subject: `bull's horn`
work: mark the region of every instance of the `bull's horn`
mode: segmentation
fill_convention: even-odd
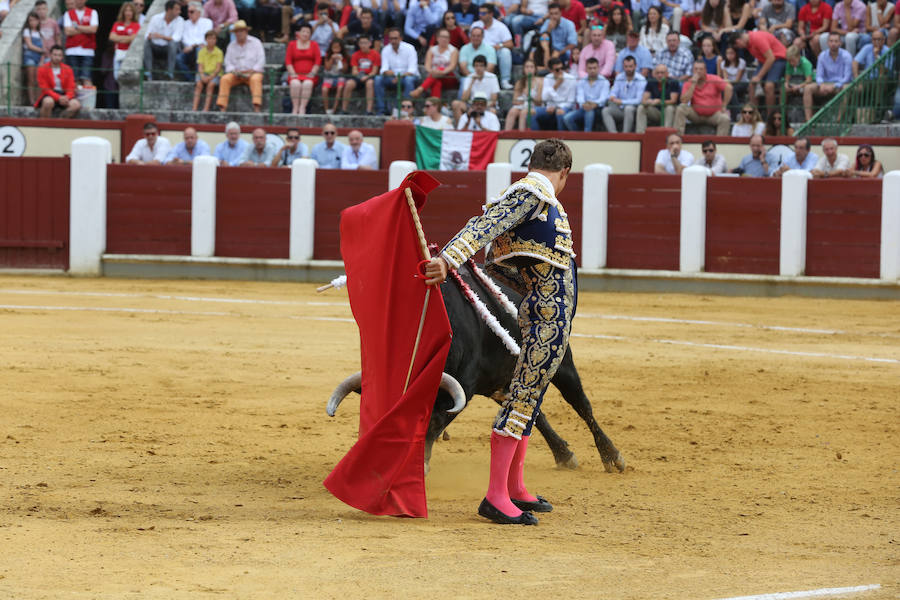
[[[340,383],[331,395],[328,401],[326,410],[328,415],[332,417],[334,416],[339,405],[346,396],[351,392],[356,391],[361,392],[361,370],[346,378],[341,384]]]
[[[465,393],[462,387],[455,378],[445,372],[443,372],[441,380],[440,387],[450,394],[454,402],[453,408],[447,410],[448,413],[458,413],[465,407],[466,403]]]

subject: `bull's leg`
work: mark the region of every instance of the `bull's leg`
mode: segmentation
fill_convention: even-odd
[[[433,444],[457,415],[446,411],[453,406],[453,399],[445,390],[439,389],[426,434],[425,449],[425,472],[428,473]],[[471,394],[466,390],[467,404],[471,399]]]
[[[569,448],[567,442],[556,433],[547,420],[542,410],[535,419],[535,426],[544,438],[550,448],[555,460],[557,467],[564,468],[575,469],[578,465],[577,460],[574,454]],[[498,392],[491,397],[497,404],[501,404],[505,399],[505,394]]]
[[[566,353],[560,366],[552,380],[552,384],[558,389],[565,400],[576,412],[588,426],[592,434],[606,471],[611,472],[615,471],[624,472],[625,468],[625,461],[612,442],[602,430],[594,418],[590,402],[585,394],[569,348]]]

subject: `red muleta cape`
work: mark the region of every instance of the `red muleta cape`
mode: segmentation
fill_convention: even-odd
[[[347,275],[350,304],[360,332],[361,346],[362,390],[360,409],[359,439],[324,481],[324,486],[339,499],[351,506],[375,515],[427,517],[424,475],[424,447],[427,428],[451,341],[451,329],[439,287],[432,287],[425,322],[408,389],[403,393],[427,288],[421,278],[415,277],[418,264],[422,259],[420,246],[404,189],[410,187],[418,210],[424,205],[427,194],[441,183],[423,172],[415,172],[406,178],[399,188],[344,210],[340,220],[341,250]]]

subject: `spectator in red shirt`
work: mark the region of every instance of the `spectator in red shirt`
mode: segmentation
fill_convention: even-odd
[[[577,36],[581,44],[584,32],[587,26],[587,18],[585,8],[580,0],[557,0],[558,4],[560,5],[563,17],[571,21],[575,24]]]
[[[776,85],[783,77],[786,66],[786,48],[773,34],[763,31],[742,31],[737,34],[734,43],[736,47],[742,49],[746,48],[758,62],[758,68],[756,73],[750,81],[749,92],[749,98],[755,98],[755,85],[765,80],[766,109],[767,113],[776,107],[775,95]]]
[[[115,50],[113,63],[114,77],[117,81],[120,68],[128,49],[140,30],[140,25],[135,7],[131,2],[125,2],[120,8],[117,19],[112,28],[109,35],[109,40],[115,43]]]
[[[79,112],[81,105],[75,97],[75,81],[73,69],[62,62],[64,55],[62,46],[56,45],[51,48],[50,55],[50,61],[38,68],[37,79],[40,90],[40,96],[34,106],[40,110],[40,118],[49,118],[56,105],[64,109],[60,118],[72,118]]]
[[[365,87],[366,103],[366,114],[373,115],[374,91],[374,78],[378,74],[381,63],[381,57],[379,53],[372,49],[372,40],[366,36],[358,38],[358,49],[351,57],[351,63],[352,74],[345,85],[343,93],[343,112],[347,113],[350,100],[354,89],[359,85]]]
[[[631,18],[630,12],[623,3],[617,0],[600,0],[600,2],[593,14],[591,25],[601,25],[606,26],[614,8],[619,7],[624,10],[629,22]]]
[[[681,92],[681,102],[675,111],[674,126],[683,136],[687,119],[693,123],[706,124],[712,124],[716,126],[718,136],[725,136],[729,134],[730,118],[727,108],[733,93],[732,85],[717,76],[707,74],[705,61],[701,58],[694,62],[691,78],[683,84]]]
[[[819,37],[822,33],[830,31],[830,27],[833,14],[832,7],[821,0],[808,0],[810,1],[799,10],[798,19],[799,24],[798,28],[799,32],[798,38],[807,43],[817,57],[821,52],[821,47]]]

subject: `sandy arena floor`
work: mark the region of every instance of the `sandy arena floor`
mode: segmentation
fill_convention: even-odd
[[[312,285],[222,282],[0,277],[0,598],[492,598],[717,599],[745,595],[879,584],[881,589],[847,596],[866,600],[900,598],[900,303],[711,297],[676,295],[582,294],[572,342],[575,358],[598,419],[628,461],[626,474],[606,474],[586,429],[554,391],[544,405],[551,422],[577,453],[579,470],[557,470],[543,440],[533,440],[527,482],[557,507],[535,528],[500,528],[475,515],[487,481],[489,424],[496,405],[478,396],[449,429],[451,440],[437,443],[428,478],[429,520],[377,518],[352,510],[329,495],[320,482],[355,439],[358,399],[351,395],[333,420],[325,415],[325,401],[335,384],[358,367],[358,337],[343,290],[316,295]]]

